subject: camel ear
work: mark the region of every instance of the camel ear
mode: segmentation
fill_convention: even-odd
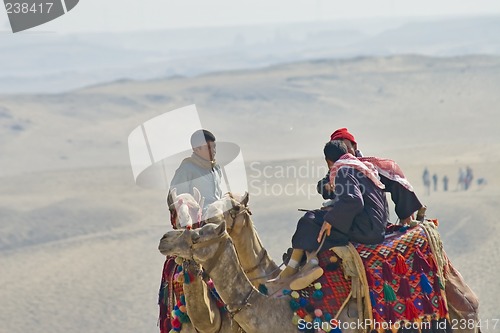
[[[224,233],[226,229],[226,223],[224,219],[220,224],[220,225],[217,226],[215,230],[216,234],[216,235],[220,235]]]
[[[200,204],[200,203],[202,199],[200,191],[195,187],[193,187],[194,198],[197,203]]]
[[[247,207],[249,199],[249,194],[246,190],[242,198],[241,203],[242,204],[246,207]]]
[[[167,197],[167,206],[170,208],[173,204],[175,201],[177,196],[176,193],[176,188],[171,188],[173,189],[169,190]]]

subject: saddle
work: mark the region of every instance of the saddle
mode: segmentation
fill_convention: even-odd
[[[357,300],[359,321],[368,324],[364,331],[396,332],[405,327],[420,327],[417,331],[424,332],[427,324],[446,323],[449,319],[444,287],[442,254],[438,252],[440,241],[431,236],[431,229],[434,229],[434,224],[425,222],[411,228],[404,226],[393,227],[392,234],[388,235],[383,243],[378,245],[351,244],[347,247],[332,248],[319,253],[319,262],[325,273],[314,284],[303,290],[296,292],[290,292],[291,297],[290,305],[295,314],[293,321],[297,322],[301,319],[319,324],[328,322],[333,330],[336,324],[335,319],[352,298]],[[443,327],[450,328],[449,324]]]

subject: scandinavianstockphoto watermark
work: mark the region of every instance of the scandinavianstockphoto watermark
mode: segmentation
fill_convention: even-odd
[[[310,199],[318,196],[317,183],[326,176],[328,169],[325,161],[320,164],[312,160],[304,160],[297,162],[285,162],[281,164],[276,164],[261,162],[253,162],[249,164],[248,177],[250,194],[258,196],[304,196]],[[365,190],[364,185],[348,181],[343,184],[335,184],[335,191],[337,195],[352,191],[356,185],[363,194]],[[340,168],[337,173],[344,174],[350,171],[346,168]],[[357,177],[363,173],[356,171]]]
[[[74,8],[79,2],[79,0],[4,0],[5,9],[7,13],[13,34],[22,31],[44,24],[57,18],[65,14]]]
[[[296,163],[288,162],[277,164],[272,163],[255,161],[250,163],[247,175],[249,184],[249,190],[252,195],[261,196],[305,196],[309,199],[318,195],[316,188],[317,181],[325,176],[327,171],[326,163],[321,165],[312,160],[304,160]]]

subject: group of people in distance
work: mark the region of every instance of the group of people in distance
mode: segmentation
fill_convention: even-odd
[[[298,222],[296,230],[292,238],[292,253],[285,268],[276,279],[270,280],[266,285],[270,292],[287,288],[298,290],[305,288],[323,275],[323,269],[319,266],[316,254],[320,248],[327,249],[336,246],[342,246],[352,242],[367,244],[377,244],[383,242],[389,218],[388,205],[386,193],[390,193],[400,224],[414,225],[424,219],[426,208],[419,200],[399,166],[393,160],[375,157],[364,157],[359,150],[354,136],[345,128],[340,128],[332,133],[329,141],[324,145],[323,153],[329,170],[324,178],[318,182],[317,190],[327,201],[321,209],[306,212]],[[216,162],[216,138],[209,130],[199,130],[192,135],[191,140],[193,151],[192,155],[182,161],[171,182],[170,188],[176,188],[178,193],[193,193],[193,187],[197,188],[205,199],[204,208],[222,197],[221,184],[222,174],[220,166]],[[471,318],[477,314],[477,298],[448,260],[447,264],[447,297],[456,309]]]

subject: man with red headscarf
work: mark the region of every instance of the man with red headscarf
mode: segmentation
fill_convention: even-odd
[[[417,216],[417,220],[423,220],[425,212],[425,206],[422,205],[416,196],[412,188],[399,167],[395,162],[391,160],[372,157],[363,157],[359,150],[357,150],[357,143],[353,135],[349,132],[347,128],[341,128],[332,133],[330,140],[342,140],[346,145],[350,153],[362,161],[372,163],[379,173],[381,183],[385,184],[385,191],[391,193],[391,197],[395,205],[396,213],[401,220],[406,222],[410,220],[413,213],[418,210]],[[476,295],[465,282],[462,276],[454,267],[446,255],[445,266],[445,278],[447,282],[445,286],[445,290],[449,306],[464,319],[478,321],[478,309],[479,303]],[[322,195],[324,199],[334,199],[335,195],[330,186],[330,169],[325,178],[318,182],[317,190]],[[323,214],[318,214],[316,218],[323,217]],[[322,228],[320,235],[326,231]]]
[[[385,192],[391,193],[391,198],[395,205],[396,214],[401,221],[409,222],[414,212],[421,209],[423,206],[415,194],[411,185],[406,179],[400,167],[393,160],[371,157],[363,157],[361,153],[357,148],[357,143],[353,135],[349,132],[347,128],[339,128],[331,134],[330,140],[342,140],[346,145],[349,152],[363,162],[368,162],[372,163],[379,173],[380,180],[385,186]],[[330,185],[330,170],[325,177],[318,182],[317,189],[324,199],[334,199],[335,197]],[[416,219],[423,219],[423,212],[421,212]]]

